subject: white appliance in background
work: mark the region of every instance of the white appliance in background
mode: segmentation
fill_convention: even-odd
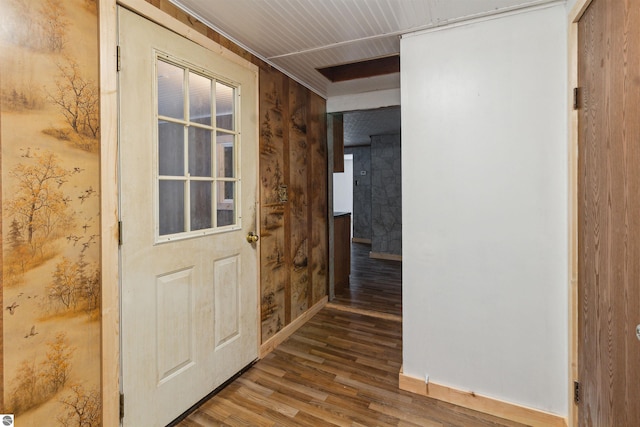
[[[346,154],[344,157],[344,172],[337,173],[333,173],[333,208],[334,212],[348,212],[353,214],[353,154]],[[351,236],[353,236],[353,222],[352,220],[351,231]]]

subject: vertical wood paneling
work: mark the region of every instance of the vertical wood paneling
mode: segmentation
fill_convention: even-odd
[[[326,124],[325,115],[326,105],[325,100],[315,94],[311,94],[309,100],[309,120],[308,137],[310,148],[310,197],[309,224],[311,240],[310,259],[311,291],[311,306],[328,294],[328,239],[327,176],[327,166],[328,157],[326,141]]]
[[[308,206],[309,190],[308,183],[309,163],[307,133],[307,105],[308,93],[306,89],[296,82],[291,81],[289,88],[289,159],[290,163],[289,176],[289,197],[291,257],[291,320],[295,319],[310,307],[309,302],[309,236],[307,229],[308,219]]]
[[[351,214],[334,216],[334,250],[333,254],[334,258],[334,286],[336,294],[345,292],[349,292],[349,281],[351,262]]]
[[[275,70],[263,66],[260,73],[261,98],[260,102],[261,134],[260,173],[262,210],[261,215],[261,236],[262,342],[266,341],[327,295],[328,274],[327,199],[327,157],[325,113],[326,105],[324,100]]]
[[[333,172],[344,172],[344,121],[342,113],[333,113],[333,124],[332,128],[333,136]]]
[[[286,208],[284,213],[285,225],[284,247],[286,264],[285,269],[285,325],[289,325],[292,319],[291,310],[291,295],[292,291],[291,276],[292,263],[291,248],[292,243],[291,234],[291,208],[292,204],[290,200],[290,172],[291,168],[289,155],[291,142],[290,140],[289,123],[291,111],[289,99],[289,88],[292,83],[290,79],[283,76],[283,86],[282,93],[284,98],[283,103],[285,110],[283,118],[283,133],[284,147],[283,151],[284,175],[286,183],[285,188]]]
[[[582,94],[578,134],[579,146],[578,181],[579,210],[578,214],[579,340],[579,367],[582,396],[579,412],[579,426],[640,425],[640,407],[636,404],[640,393],[640,343],[635,336],[635,326],[640,323],[640,196],[640,123],[638,118],[640,99],[640,2],[636,0],[628,2],[593,0],[578,23],[579,51],[578,76]]]
[[[287,273],[287,254],[285,246],[286,237],[285,230],[285,219],[286,201],[281,200],[281,192],[285,191],[286,175],[284,160],[284,137],[287,107],[284,103],[284,76],[276,71],[260,70],[260,189],[261,211],[260,229],[261,243],[261,325],[263,342],[283,328],[286,323],[285,309]]]

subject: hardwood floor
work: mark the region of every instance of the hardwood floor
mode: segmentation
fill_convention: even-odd
[[[401,307],[400,262],[369,260],[367,245],[354,245],[352,282],[348,292],[342,292],[339,299],[323,309],[282,344],[177,425],[182,427],[229,426],[445,426],[520,426],[522,425],[403,391],[398,389],[398,375],[402,361],[402,338]]]
[[[369,258],[370,245],[359,243],[352,243],[350,283],[348,287],[343,287],[335,289],[335,298],[332,303],[357,309],[368,310],[378,313],[385,313],[396,316],[401,320],[402,312],[402,265],[400,261],[381,260]]]

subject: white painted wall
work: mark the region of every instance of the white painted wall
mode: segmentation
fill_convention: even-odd
[[[403,205],[403,373],[422,379],[427,373],[433,382],[565,416],[568,412],[568,327],[567,190],[566,12],[564,3],[555,6],[405,37],[401,41]]]

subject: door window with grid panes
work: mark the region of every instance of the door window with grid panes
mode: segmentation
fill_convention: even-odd
[[[240,188],[240,178],[236,159],[239,148],[239,138],[236,109],[239,88],[228,82],[221,81],[212,76],[158,53],[156,58],[157,80],[157,193],[156,237],[159,242],[184,237],[189,237],[238,228],[237,204]]]

